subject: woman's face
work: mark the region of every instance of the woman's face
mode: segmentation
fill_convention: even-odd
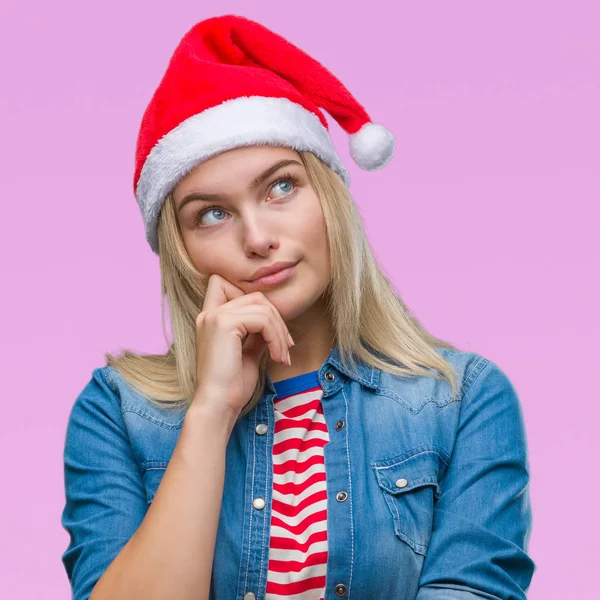
[[[292,149],[268,146],[239,147],[217,155],[200,164],[177,185],[173,194],[185,245],[191,260],[199,272],[206,274],[217,273],[247,293],[261,291],[277,308],[285,320],[293,319],[309,309],[326,289],[330,278],[329,251],[324,218],[320,202],[309,182],[299,154]],[[281,261],[297,262],[290,277],[282,282],[270,285],[249,281],[259,268]],[[201,199],[201,195],[223,195],[219,198]],[[281,161],[287,162],[275,169]]]

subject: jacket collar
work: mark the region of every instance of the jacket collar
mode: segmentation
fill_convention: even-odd
[[[353,368],[351,364],[347,368],[343,366],[337,343],[331,350],[328,357],[319,370],[318,375],[320,381],[322,381],[327,371],[334,370],[348,378],[358,382],[374,390],[379,390],[379,385],[380,370],[369,365],[355,356],[355,364]],[[276,392],[272,382],[267,371],[266,375],[265,394],[275,394]]]

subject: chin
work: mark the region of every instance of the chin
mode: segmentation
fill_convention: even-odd
[[[322,289],[316,289],[311,292],[305,287],[302,288],[306,295],[300,294],[292,290],[283,288],[276,290],[271,290],[271,294],[265,293],[266,296],[277,309],[285,321],[292,321],[311,309],[315,303],[321,301],[322,293]]]

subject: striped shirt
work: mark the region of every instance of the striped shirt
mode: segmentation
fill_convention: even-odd
[[[324,596],[328,550],[327,541],[327,497],[324,446],[330,441],[321,404],[322,390],[318,381],[318,370],[273,383],[277,394],[274,400],[273,484],[267,583],[265,600],[276,600],[284,598],[291,600],[322,600]]]

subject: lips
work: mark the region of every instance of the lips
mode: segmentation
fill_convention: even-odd
[[[299,261],[293,262],[286,262],[280,261],[268,266],[263,267],[255,272],[251,279],[247,280],[250,282],[256,281],[256,280],[279,272],[288,268],[296,265]]]
[[[252,286],[261,288],[274,286],[282,283],[286,281],[292,276],[295,271],[296,263],[272,273],[261,277],[250,282],[249,282]]]

